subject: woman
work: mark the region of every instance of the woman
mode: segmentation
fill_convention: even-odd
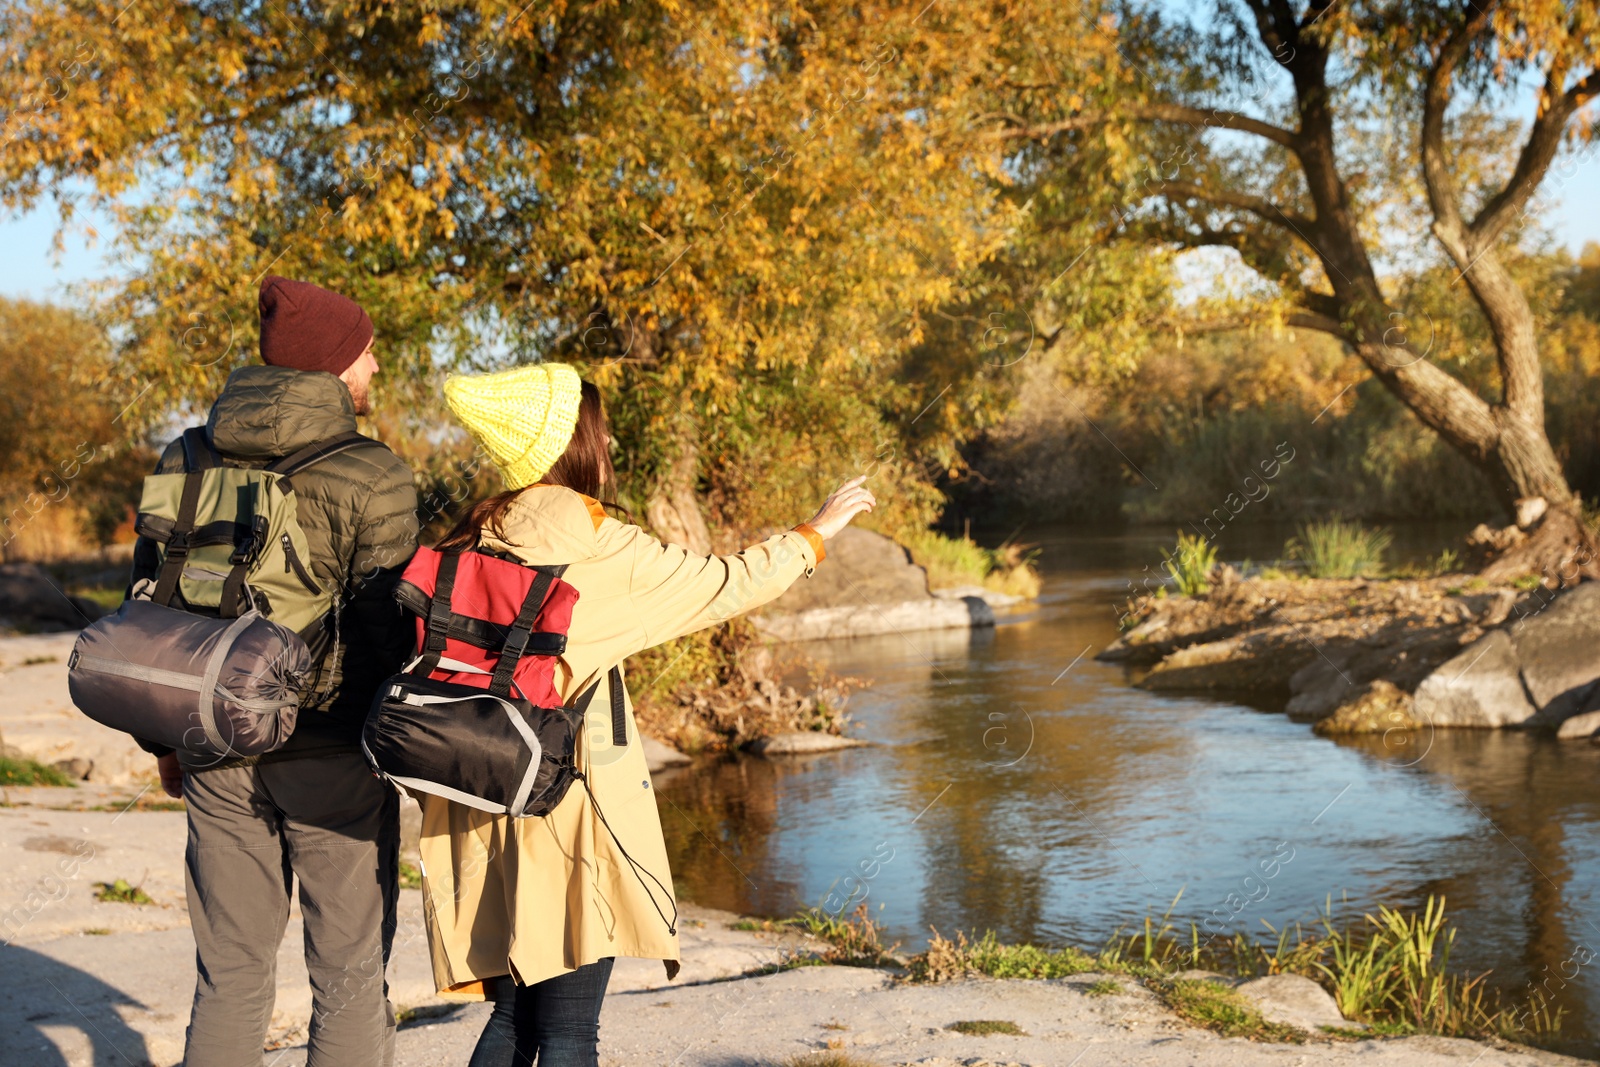
[[[421,845],[427,920],[436,982],[442,994],[465,999],[493,998],[498,1003],[472,1060],[472,1067],[538,1063],[544,1067],[597,1066],[598,1016],[614,958],[624,956],[662,959],[670,979],[679,967],[671,879],[649,773],[628,704],[625,745],[615,744],[605,684],[586,712],[578,758],[594,795],[572,788],[550,816],[514,820],[424,795]],[[842,485],[811,520],[730,557],[700,556],[608,515],[600,500],[612,479],[607,432],[598,391],[565,365],[540,364],[482,376],[454,377],[445,383],[446,401],[500,470],[508,490],[473,506],[438,546],[450,552],[482,547],[532,565],[568,565],[563,578],[579,592],[564,652],[555,667],[555,686],[567,702],[630,655],[768,603],[823,560],[823,542],[876,502],[859,477]]]

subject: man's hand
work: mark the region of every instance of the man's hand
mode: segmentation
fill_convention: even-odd
[[[157,759],[160,783],[167,796],[177,799],[181,799],[183,795],[183,785],[184,773],[179,763],[175,753],[169,753]]]

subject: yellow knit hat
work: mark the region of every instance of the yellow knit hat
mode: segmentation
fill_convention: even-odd
[[[573,436],[579,415],[582,380],[569,364],[539,363],[493,373],[447,378],[443,388],[447,403],[462,425],[478,440],[500,471],[508,489],[519,489],[539,481],[562,456]]]

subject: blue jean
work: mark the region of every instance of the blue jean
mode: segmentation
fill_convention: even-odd
[[[531,986],[520,986],[507,976],[490,984],[496,1003],[467,1067],[574,1067],[598,1067],[598,1023],[604,996],[614,960],[609,957]]]

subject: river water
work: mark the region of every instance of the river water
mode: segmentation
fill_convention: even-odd
[[[1035,533],[1045,587],[1037,604],[987,631],[923,633],[807,644],[804,650],[834,671],[869,681],[849,702],[856,731],[873,746],[781,762],[738,756],[704,759],[662,783],[660,806],[675,876],[685,899],[749,914],[782,918],[807,905],[866,901],[908,951],[920,947],[930,931],[995,931],[1003,940],[1098,947],[1116,929],[1168,911],[1183,930],[1255,930],[1314,920],[1329,902],[1340,920],[1386,905],[1412,909],[1441,894],[1458,929],[1454,962],[1515,993],[1542,982],[1566,1010],[1566,1051],[1600,1055],[1600,747],[1500,731],[1442,731],[1406,738],[1327,740],[1273,710],[1211,697],[1153,694],[1134,688],[1127,670],[1093,659],[1114,637],[1129,583],[1154,570],[1170,530],[1102,536],[1056,529]],[[1282,532],[1258,529],[1222,546],[1224,558],[1272,558]],[[1459,536],[1460,530],[1408,529],[1397,540],[1397,555],[1420,557]]]

